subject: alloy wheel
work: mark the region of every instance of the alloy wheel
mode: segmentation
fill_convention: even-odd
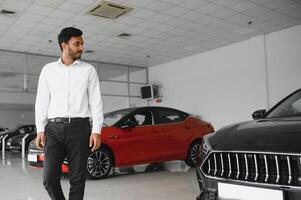
[[[199,143],[195,143],[191,149],[190,154],[191,159],[194,165],[195,163],[196,165],[196,158],[198,155],[200,147],[200,144]]]
[[[95,178],[102,178],[106,176],[107,176],[111,169],[111,163],[110,158],[107,152],[101,151],[95,151],[97,152],[92,152],[89,156],[87,162],[87,170],[89,174],[90,175]]]

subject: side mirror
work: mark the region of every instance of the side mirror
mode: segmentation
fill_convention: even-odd
[[[259,109],[261,110],[256,110],[254,113],[253,111],[252,118],[255,120],[263,118],[263,117],[266,113],[266,110],[265,109]]]
[[[130,120],[129,120],[125,122],[120,128],[124,129],[125,128],[133,128],[137,126],[137,122]]]

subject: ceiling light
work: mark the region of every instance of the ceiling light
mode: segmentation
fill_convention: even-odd
[[[117,37],[125,39],[127,39],[132,36],[131,34],[127,33],[122,33],[117,36]]]
[[[3,9],[1,9],[0,12],[0,14],[8,15],[12,15],[16,13],[17,12],[9,10]]]
[[[96,51],[90,50],[85,50],[84,53],[94,53]]]

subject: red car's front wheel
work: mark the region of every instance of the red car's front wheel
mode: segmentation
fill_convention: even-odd
[[[87,164],[87,178],[89,179],[93,179],[93,180],[106,178],[111,171],[113,165],[113,161],[111,153],[106,149],[104,148],[100,148],[100,149],[94,152],[91,152],[88,157]]]
[[[200,146],[201,144],[201,140],[197,140],[193,142],[192,143],[189,148],[186,161],[186,164],[190,166],[191,167],[195,167],[196,165],[196,160],[199,153]]]

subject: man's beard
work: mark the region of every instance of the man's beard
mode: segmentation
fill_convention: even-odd
[[[68,55],[74,60],[81,59],[82,51],[77,52],[77,53],[70,48],[68,46]]]

